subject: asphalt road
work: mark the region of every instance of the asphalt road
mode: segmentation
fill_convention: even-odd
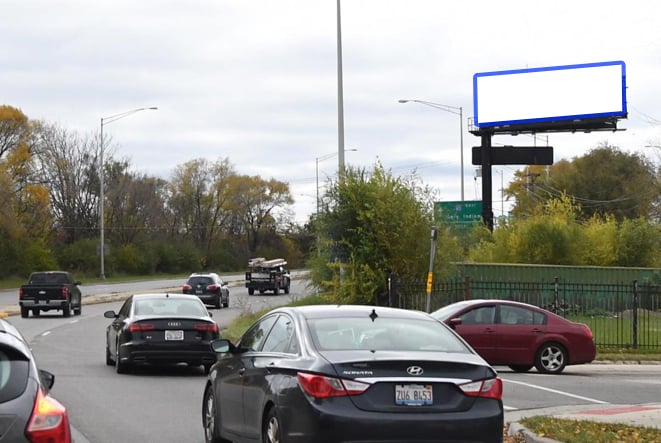
[[[81,317],[62,318],[59,314],[44,314],[39,318],[13,316],[9,318],[31,342],[40,366],[54,373],[56,378],[53,394],[69,408],[76,443],[145,442],[202,443],[201,405],[205,376],[200,368],[175,367],[164,369],[141,369],[130,375],[117,375],[113,367],[105,366],[105,329],[109,321],[103,317],[104,310],[120,308],[121,301],[85,305]],[[659,388],[661,384],[661,365],[616,365],[591,364],[566,368],[564,373],[558,376],[539,374],[533,371],[523,374],[511,372],[507,367],[497,367],[504,382],[504,405],[508,412],[569,405],[636,404],[659,402]],[[304,280],[294,280],[290,295],[262,295],[249,297],[244,287],[231,288],[230,308],[211,311],[221,329],[242,312],[260,310],[265,307],[284,304],[305,294]]]

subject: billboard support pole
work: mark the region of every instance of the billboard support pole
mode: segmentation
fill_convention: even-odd
[[[492,173],[491,150],[491,143],[492,133],[484,130],[481,134],[481,156],[482,178],[482,218],[483,222],[492,233],[494,228],[492,196]]]

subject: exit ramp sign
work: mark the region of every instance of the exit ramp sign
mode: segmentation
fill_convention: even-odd
[[[434,202],[434,221],[450,225],[470,226],[477,222],[482,223],[482,200],[477,201],[456,201]]]

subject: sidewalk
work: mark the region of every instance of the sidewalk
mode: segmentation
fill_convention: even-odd
[[[641,405],[616,405],[612,404],[594,405],[578,405],[526,410],[506,411],[505,416],[505,422],[510,422],[509,435],[522,434],[528,443],[556,443],[556,440],[538,436],[517,422],[525,417],[541,416],[549,416],[572,420],[585,420],[598,422],[619,423],[633,426],[652,427],[661,429],[661,403],[652,403]]]

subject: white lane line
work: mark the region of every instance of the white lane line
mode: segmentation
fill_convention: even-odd
[[[599,404],[608,404],[609,402],[599,400],[573,394],[566,392],[548,388],[523,382],[503,379],[503,381],[528,387],[561,395],[574,398],[591,402]]]
[[[50,334],[52,332],[50,331],[46,331],[42,333],[41,336],[45,336]]]

